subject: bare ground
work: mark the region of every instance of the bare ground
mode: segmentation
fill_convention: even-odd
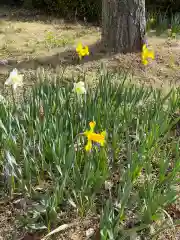
[[[147,67],[143,67],[140,60],[140,54],[125,54],[127,55],[118,54],[114,55],[106,52],[101,45],[100,40],[100,28],[83,23],[70,23],[66,22],[62,19],[54,19],[51,17],[47,17],[26,11],[24,12],[17,10],[12,10],[8,12],[0,8],[0,60],[7,63],[0,63],[0,83],[3,84],[8,73],[15,67],[26,74],[30,72],[35,72],[38,68],[42,67],[53,75],[59,74],[60,71],[65,69],[65,75],[67,79],[71,80],[72,76],[80,75],[78,74],[86,71],[87,79],[92,80],[103,62],[108,69],[117,72],[123,69],[129,70],[134,76],[134,81],[138,84],[153,85],[154,87],[167,88],[171,85],[178,86],[180,82],[179,76],[180,70],[179,60],[180,56],[180,40],[168,40],[167,36],[157,37],[153,36],[149,37],[148,42],[156,52],[156,60]],[[90,49],[90,56],[79,62],[75,50],[78,41],[88,45]]]
[[[15,67],[25,74],[25,80],[27,85],[31,85],[34,81],[29,73],[36,74],[40,68],[52,77],[57,75],[63,70],[66,77],[67,81],[72,81],[72,75],[75,77],[86,72],[86,79],[90,82],[96,75],[102,63],[106,65],[108,69],[117,72],[122,70],[128,70],[134,75],[133,80],[136,84],[149,86],[150,85],[168,90],[170,86],[179,86],[180,82],[180,39],[170,40],[166,37],[158,37],[152,36],[148,38],[149,43],[155,51],[157,59],[146,68],[143,67],[140,60],[140,54],[128,54],[124,55],[120,54],[115,55],[107,53],[102,47],[100,43],[100,29],[85,23],[74,23],[66,22],[62,19],[56,19],[27,11],[21,11],[14,9],[11,10],[2,8],[0,11],[0,83],[1,87],[10,71]],[[14,217],[20,213],[19,209],[15,208],[12,201],[5,204],[0,202],[0,239],[29,240],[35,240],[42,239],[37,235],[32,235],[17,231],[17,226]],[[75,213],[72,217],[64,216],[63,220],[69,221],[76,224],[57,235],[57,239],[81,240],[87,238],[85,233],[87,229],[92,228],[95,230],[95,240],[100,240],[98,228],[98,217],[92,216],[82,221]],[[75,48],[78,42],[88,45],[91,53],[89,57],[79,62],[75,52]],[[180,240],[180,230],[178,226],[175,231],[166,231],[158,238],[165,240]],[[176,211],[180,219],[180,211],[178,208]]]

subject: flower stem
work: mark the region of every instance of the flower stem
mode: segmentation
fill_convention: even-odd
[[[13,86],[11,86],[12,98],[13,98],[14,108],[16,106],[15,97],[13,89]]]

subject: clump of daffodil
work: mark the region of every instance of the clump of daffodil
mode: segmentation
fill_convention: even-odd
[[[89,54],[89,50],[88,46],[84,46],[80,43],[79,43],[76,49],[76,51],[78,55],[80,60],[82,59],[82,57],[90,55]]]
[[[143,65],[147,65],[148,63],[148,59],[150,59],[154,60],[155,58],[154,51],[148,49],[146,44],[143,44],[142,52],[141,56]]]
[[[14,90],[18,89],[16,88],[23,85],[23,75],[18,73],[18,71],[15,67],[15,69],[13,69],[8,78],[5,82],[5,86],[6,85],[12,86]]]
[[[88,141],[87,142],[86,147],[85,145],[85,150],[89,152],[90,150],[91,152],[93,142],[96,143],[100,144],[100,146],[104,146],[106,141],[105,139],[106,135],[106,132],[104,131],[100,133],[95,133],[94,130],[96,124],[97,123],[93,121],[89,123],[90,129],[90,130],[84,132],[84,133],[82,134],[86,136]]]
[[[73,91],[78,95],[86,94],[86,90],[84,82],[80,81],[78,83],[74,83],[74,86]]]

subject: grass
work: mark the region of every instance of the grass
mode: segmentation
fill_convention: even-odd
[[[0,167],[1,171],[0,182],[1,195],[0,209],[3,213],[0,224],[0,235],[5,239],[15,239],[28,238],[32,232],[39,239],[48,234],[55,235],[57,239],[84,239],[88,229],[93,230],[93,238],[105,240],[112,239],[169,239],[178,239],[179,215],[179,179],[180,175],[179,154],[179,118],[180,95],[179,88],[170,90],[169,85],[176,82],[179,77],[178,52],[178,31],[175,23],[179,21],[174,17],[174,27],[177,31],[177,38],[173,39],[162,36],[149,36],[149,42],[155,49],[157,61],[146,68],[141,67],[139,55],[133,54],[111,56],[106,53],[96,45],[100,37],[100,31],[96,28],[88,25],[68,24],[58,20],[48,20],[30,21],[24,18],[17,21],[16,13],[12,16],[4,17],[1,21],[1,58],[8,60],[8,65],[1,66],[2,86],[8,71],[17,66],[25,75],[25,86],[13,95],[11,91],[7,94],[6,89],[2,88],[2,94],[6,97],[5,102],[0,102]],[[96,121],[95,132],[107,131],[106,145],[102,148],[95,143],[91,152],[85,152],[86,137],[79,134],[89,129],[89,121]],[[76,45],[79,41],[88,44],[90,48],[90,56],[79,63],[74,50]],[[77,96],[73,91],[73,81],[85,81],[87,91],[87,95]],[[8,211],[13,212],[8,223]],[[163,85],[167,92],[157,89]],[[161,27],[161,33],[168,29]],[[165,17],[161,17],[163,27]],[[158,31],[157,26],[154,21],[154,28]],[[38,66],[45,67],[37,70]],[[32,83],[37,83],[29,88]],[[2,226],[5,221],[7,226]],[[152,85],[149,89],[146,85]]]

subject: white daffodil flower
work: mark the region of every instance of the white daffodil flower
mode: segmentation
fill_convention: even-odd
[[[86,89],[84,84],[85,83],[81,81],[77,83],[74,83],[74,86],[73,91],[77,93],[79,95],[86,94]]]
[[[23,75],[18,73],[18,71],[15,67],[15,69],[13,69],[8,78],[5,82],[5,85],[10,85],[12,86],[14,90],[18,89],[16,88],[23,85]]]

